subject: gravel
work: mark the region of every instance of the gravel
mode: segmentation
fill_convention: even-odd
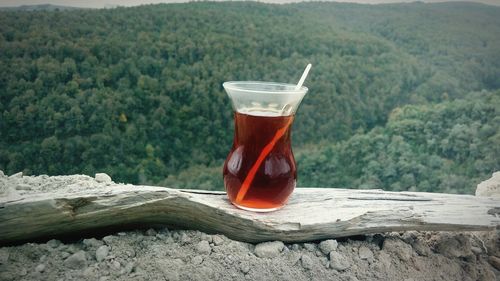
[[[460,280],[496,280],[500,277],[499,266],[500,246],[497,231],[468,233],[415,232],[409,236],[407,232],[369,235],[362,238],[321,241],[317,243],[305,243],[285,244],[280,241],[265,242],[256,245],[232,240],[222,235],[215,235],[189,230],[172,230],[159,228],[153,236],[151,231],[133,231],[113,234],[103,237],[90,237],[74,242],[54,240],[43,243],[32,243],[0,248],[0,280],[135,280],[308,280],[389,280],[433,280],[437,281]],[[416,242],[428,250],[428,256],[421,256],[412,249]],[[336,243],[337,247],[325,255],[323,249]],[[473,246],[482,250],[477,253],[471,251]],[[459,248],[453,250],[446,247]]]

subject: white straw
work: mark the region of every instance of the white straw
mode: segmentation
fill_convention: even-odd
[[[311,64],[308,64],[305,69],[295,89],[295,90],[299,90],[302,86],[312,66]]]

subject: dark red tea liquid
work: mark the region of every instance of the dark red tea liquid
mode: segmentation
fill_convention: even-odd
[[[235,121],[235,133],[233,146],[224,165],[223,174],[225,187],[229,198],[232,203],[241,208],[257,211],[270,211],[282,207],[288,199],[296,185],[296,167],[290,143],[291,126],[294,116],[273,116],[273,113],[259,112],[250,112],[246,114],[236,112],[234,117]]]

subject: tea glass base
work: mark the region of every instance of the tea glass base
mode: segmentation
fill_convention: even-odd
[[[246,210],[247,211],[258,212],[262,212],[262,213],[266,212],[270,212],[278,210],[284,207],[284,205],[272,208],[252,208],[239,205],[232,203],[235,206],[240,209]]]

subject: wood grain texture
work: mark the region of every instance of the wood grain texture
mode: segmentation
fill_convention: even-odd
[[[500,200],[495,198],[433,193],[401,192],[386,192],[379,190],[362,190],[315,188],[297,188],[289,202],[283,209],[269,213],[254,213],[238,209],[231,205],[223,192],[207,192],[196,190],[180,190],[161,187],[124,185],[112,183],[98,188],[87,188],[26,194],[20,197],[0,197],[0,243],[5,244],[32,240],[41,237],[59,237],[64,234],[127,225],[140,225],[146,227],[153,225],[162,225],[199,230],[211,233],[221,233],[233,239],[250,242],[277,240],[288,242],[298,242],[382,232],[410,230],[439,230],[446,231],[487,230],[500,226]]]

